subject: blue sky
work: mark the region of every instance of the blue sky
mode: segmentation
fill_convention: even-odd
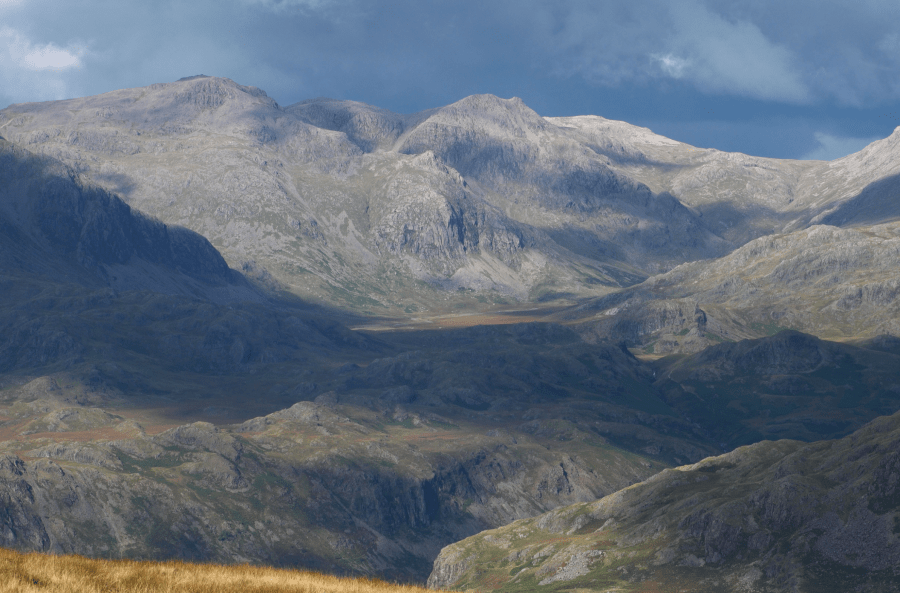
[[[837,158],[891,133],[900,123],[900,1],[763,0],[753,1],[589,0],[198,0],[194,1],[66,0],[0,0],[0,105],[88,95],[205,73],[260,87],[283,105],[318,96],[354,99],[403,113],[444,105],[476,92],[519,97],[543,116],[593,114],[646,126],[658,133],[699,146],[783,158]]]

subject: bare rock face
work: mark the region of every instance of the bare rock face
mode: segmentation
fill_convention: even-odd
[[[899,223],[887,223],[867,227],[847,228],[819,225],[802,230],[755,239],[724,257],[715,260],[685,264],[618,293],[583,303],[568,314],[574,318],[590,316],[591,321],[584,324],[584,335],[602,334],[614,339],[623,339],[647,352],[663,353],[673,350],[695,352],[709,344],[771,334],[783,329],[793,329],[823,336],[868,337],[899,332],[895,322],[900,315],[900,291],[894,263],[900,254]],[[706,317],[705,330],[696,325],[705,341],[689,343],[677,333],[694,329],[673,319],[673,325],[661,320],[657,312],[671,310],[675,303],[696,303]]]
[[[611,168],[607,159],[534,112],[518,99],[503,100],[488,94],[470,97],[435,111],[402,136],[398,150],[403,153],[420,154],[429,150],[466,177],[490,188],[511,208],[519,209],[528,204],[550,213],[578,228],[589,219],[595,222],[594,232],[600,240],[625,242],[628,247],[655,253],[664,246],[670,250],[686,249],[693,253],[719,253],[725,243],[709,233],[703,224],[677,200],[667,193],[655,195],[648,187]]]
[[[896,135],[833,163],[776,160],[695,148],[631,125],[594,116],[543,119],[519,100],[480,95],[422,113],[401,115],[351,101],[315,99],[283,108],[260,90],[225,79],[202,76],[69,101],[12,106],[0,112],[7,138],[33,151],[59,159],[80,174],[166,224],[183,226],[206,236],[236,270],[252,262],[261,286],[365,310],[426,308],[450,298],[492,300],[600,296],[685,263],[722,256],[747,243],[781,233],[801,233],[812,224],[869,225],[895,220]],[[680,339],[660,334],[655,352],[698,349],[710,343],[703,335]],[[691,298],[705,304],[684,287],[667,298]],[[720,338],[751,337],[747,332],[726,335],[713,331]],[[818,240],[791,234],[812,248]],[[856,296],[850,294],[840,307],[852,307]]]
[[[542,588],[564,583],[568,588],[633,587],[645,582],[665,587],[690,586],[726,591],[755,591],[890,590],[900,576],[900,542],[895,517],[900,501],[896,448],[900,445],[900,416],[882,417],[840,441],[802,444],[795,441],[763,442],[691,465],[664,471],[643,483],[593,502],[564,508],[475,536],[442,550],[428,583],[432,587],[490,591],[498,586]]]
[[[47,254],[61,263],[71,258],[98,281],[120,289],[154,288],[162,292],[171,292],[180,284],[180,292],[194,294],[206,286],[210,297],[220,287],[219,293],[242,293],[246,299],[259,299],[239,275],[231,270],[223,258],[206,239],[186,229],[168,226],[135,211],[117,197],[95,186],[86,184],[70,169],[52,158],[37,156],[0,139],[0,209],[6,223],[3,228],[4,238],[11,243],[28,240],[31,253],[26,255],[21,244],[15,249],[21,254],[14,266],[25,271],[47,270]]]
[[[375,224],[374,233],[376,246],[392,254],[408,254],[423,260],[427,266],[434,261],[445,275],[451,275],[467,257],[484,251],[515,267],[518,255],[526,246],[526,241],[533,246],[535,242],[534,235],[490,205],[480,196],[469,189],[464,179],[457,173],[447,167],[429,151],[411,160],[409,174],[421,177],[411,183],[408,176],[395,176],[387,191],[395,196],[392,208]]]
[[[389,150],[411,122],[412,118],[403,116],[358,102],[327,99],[313,99],[292,105],[287,110],[311,125],[324,129],[342,132],[364,152],[372,152],[379,149]]]
[[[684,261],[723,253],[730,246],[670,193],[653,191],[616,168],[592,144],[536,114],[519,100],[476,95],[444,108],[403,116],[354,102],[318,99],[283,108],[259,90],[221,78],[200,77],[57,103],[11,107],[3,112],[8,137],[26,148],[61,160],[86,178],[166,223],[186,227],[205,235],[235,269],[253,261],[265,285],[330,302],[339,297],[355,308],[423,306],[446,297],[467,298],[458,288],[472,289],[490,299],[526,299],[549,294],[597,294]]]
[[[619,305],[606,310],[596,322],[590,322],[583,327],[583,335],[586,339],[593,340],[599,337],[619,340],[629,345],[640,345],[651,343],[646,349],[655,354],[666,354],[674,351],[689,352],[697,352],[710,345],[711,341],[706,336],[707,328],[707,315],[693,299],[677,299],[666,300],[660,299],[643,302],[624,301]]]

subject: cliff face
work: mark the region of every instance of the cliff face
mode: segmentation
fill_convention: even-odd
[[[186,227],[207,236],[234,269],[250,261],[295,294],[356,307],[422,308],[446,300],[472,298],[459,288],[480,292],[483,300],[526,299],[555,294],[602,294],[623,283],[687,260],[724,253],[729,245],[710,231],[705,223],[669,193],[655,193],[577,137],[539,116],[518,100],[476,95],[440,109],[404,116],[349,101],[311,100],[284,109],[259,90],[219,78],[194,77],[180,81],[62,102],[13,106],[3,111],[8,137],[29,149],[61,160],[95,183],[122,196],[131,205],[165,222]]]
[[[620,295],[620,299],[662,301],[639,310],[619,310],[600,330],[657,353],[697,351],[720,340],[763,336],[746,326],[759,323],[810,331],[873,335],[891,331],[886,307],[867,308],[868,300],[892,301],[895,287],[882,276],[885,248],[898,215],[895,204],[897,133],[834,163],[769,159],[691,147],[628,124],[594,116],[543,118],[519,100],[479,95],[421,113],[402,115],[352,101],[314,99],[283,108],[261,90],[216,77],[191,77],[179,81],[67,101],[11,106],[0,113],[6,135],[17,144],[65,163],[84,177],[167,224],[191,229],[207,237],[233,269],[253,269],[262,286],[360,311],[419,311],[445,305],[606,297],[653,276],[652,282]],[[709,328],[692,328],[673,318],[643,320],[684,304],[691,299],[709,316]],[[811,290],[834,295],[834,307],[816,307]],[[760,266],[782,264],[770,278]],[[708,307],[719,306],[734,312],[734,318]]]
[[[896,415],[845,437],[876,416],[896,412],[898,397],[898,228],[894,196],[897,135],[832,164],[787,162],[696,149],[602,117],[542,118],[519,101],[481,95],[418,114],[400,115],[353,102],[319,99],[283,108],[261,91],[224,79],[195,78],[62,102],[13,106],[0,112],[0,182],[0,495],[3,545],[56,552],[284,564],[402,579],[424,579],[441,547],[485,529],[499,529],[446,548],[435,565],[432,584],[476,588],[632,588],[700,583],[714,590],[814,590],[891,587],[897,562]],[[453,329],[356,332],[345,328],[359,311],[405,315],[376,323],[381,328],[430,323],[410,316],[458,311],[439,323],[466,325],[541,318],[544,322]],[[469,316],[468,306],[531,300],[544,309]],[[871,339],[852,344],[825,341],[826,336]],[[328,309],[296,301],[297,295],[325,302]]]
[[[804,444],[794,441],[763,442],[694,464],[666,470],[648,480],[593,503],[571,506],[475,536],[442,550],[428,584],[435,588],[487,590],[555,590],[572,587],[638,589],[642,587],[686,587],[692,590],[743,591],[895,591],[900,563],[900,531],[897,526],[900,485],[897,449],[900,444],[900,414],[876,420],[843,440]]]
[[[116,196],[98,187],[85,183],[72,170],[53,158],[37,156],[0,138],[0,212],[3,218],[2,241],[8,245],[6,273],[14,271],[51,274],[75,275],[90,286],[105,285],[121,290],[150,289],[159,292],[199,295],[216,300],[224,299],[257,300],[263,298],[246,283],[241,275],[231,270],[223,258],[204,237],[186,229],[171,227],[137,212]]]
[[[22,550],[137,558],[177,558],[228,563],[246,561],[423,581],[440,547],[470,534],[576,500],[588,500],[651,473],[650,464],[640,466],[609,450],[620,469],[613,477],[592,459],[544,449],[526,436],[472,434],[465,424],[447,432],[438,416],[415,415],[416,423],[385,430],[377,414],[358,409],[302,401],[291,408],[223,429],[204,422],[183,425],[149,437],[135,421],[91,407],[58,407],[29,421],[23,434],[33,447],[17,455],[8,451],[0,458],[0,495],[5,509],[0,521],[2,545]],[[95,434],[90,443],[69,440],[72,432]],[[428,446],[432,438],[442,446]]]

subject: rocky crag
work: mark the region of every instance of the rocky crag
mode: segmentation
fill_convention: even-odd
[[[900,415],[880,418],[844,439],[806,444],[795,441],[763,442],[694,464],[665,470],[648,480],[592,503],[571,506],[487,532],[442,550],[428,583],[431,587],[491,591],[599,589],[629,591],[663,590],[791,592],[895,591],[900,580],[900,526],[898,522]]]
[[[220,78],[200,77],[70,101],[10,106],[0,115],[0,314],[0,482],[2,542],[14,548],[95,555],[275,563],[423,581],[442,547],[487,529],[501,528],[444,550],[431,581],[445,586],[529,588],[693,586],[715,590],[824,590],[833,587],[890,587],[896,544],[893,439],[898,408],[896,155],[898,134],[832,163],[779,161],[693,148],[633,126],[596,117],[542,118],[518,100],[479,95],[424,113],[399,115],[355,102],[318,99],[283,108],[261,91]],[[533,302],[518,313],[542,322],[494,326],[495,316],[446,315],[513,301]],[[396,316],[367,325],[383,331],[350,331],[374,311]],[[419,313],[473,328],[445,329]],[[852,542],[878,547],[853,557]]]
[[[314,100],[283,108],[261,91],[219,78],[193,77],[181,81],[63,102],[11,106],[1,113],[7,138],[32,150],[58,159],[141,210],[169,223],[183,225],[209,238],[235,269],[250,261],[269,272],[279,286],[308,297],[324,298],[357,308],[433,306],[443,289],[472,289],[488,300],[534,298],[556,294],[600,294],[681,262],[725,253],[731,244],[712,233],[695,213],[667,192],[659,193],[617,169],[616,163],[578,135],[537,115],[520,101],[477,95],[441,109],[405,116],[346,101]]]
[[[655,354],[699,350],[718,341],[767,335],[760,327],[792,328],[834,338],[896,332],[896,288],[891,271],[895,239],[898,133],[834,162],[786,161],[694,148],[629,124],[592,116],[544,119],[518,100],[477,95],[427,112],[401,115],[352,101],[314,99],[283,108],[262,91],[219,78],[198,76],[179,81],[66,101],[11,106],[0,113],[7,138],[32,151],[58,159],[87,179],[164,222],[189,228],[208,238],[232,268],[242,270],[265,291],[282,291],[368,313],[406,313],[520,301],[565,302],[588,296],[596,300],[576,307],[568,318],[595,322],[600,333]],[[698,306],[707,321],[693,323]]]

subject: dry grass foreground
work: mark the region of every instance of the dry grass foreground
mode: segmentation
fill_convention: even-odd
[[[158,562],[119,560],[100,560],[71,555],[61,556],[36,553],[20,553],[0,548],[0,593],[267,593],[417,593],[434,592],[417,586],[399,585],[378,580],[345,578],[309,572],[244,565],[228,566],[209,564],[193,564],[176,561]]]

